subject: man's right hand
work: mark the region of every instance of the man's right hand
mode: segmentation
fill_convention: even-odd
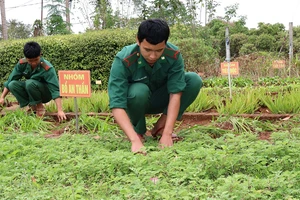
[[[5,105],[5,99],[4,98],[0,98],[0,105],[3,106]]]

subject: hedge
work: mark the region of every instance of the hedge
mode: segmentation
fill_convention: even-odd
[[[0,54],[2,55],[0,58],[0,76],[3,77],[0,82],[2,90],[3,88],[3,84],[7,79],[13,68],[20,58],[24,58],[23,51],[23,47],[26,42],[31,41],[36,41],[41,45],[43,57],[54,65],[56,71],[61,70],[90,70],[91,74],[91,83],[93,89],[106,89],[111,64],[117,52],[121,50],[125,46],[135,42],[136,31],[122,29],[117,30],[107,30],[91,32],[82,34],[61,36],[53,36],[41,37],[19,40],[0,41]],[[102,85],[100,86],[95,84],[96,80],[102,80]]]

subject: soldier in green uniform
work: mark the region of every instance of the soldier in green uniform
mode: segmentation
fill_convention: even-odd
[[[62,104],[59,89],[59,84],[56,72],[54,68],[49,61],[45,60],[41,55],[41,48],[39,44],[35,42],[27,42],[24,47],[23,51],[26,58],[21,59],[15,66],[7,81],[4,84],[4,89],[1,95],[0,100],[0,104],[4,105],[6,95],[10,92],[15,96],[21,108],[29,105],[36,112],[37,116],[43,116],[45,109],[43,103],[47,103],[53,99],[55,101],[57,108],[57,114],[59,121],[65,120],[66,116],[62,108]],[[24,76],[25,80],[23,78]]]
[[[157,114],[162,113],[151,132],[153,135],[162,134],[159,142],[161,147],[167,147],[173,145],[172,135],[176,120],[180,120],[184,111],[196,98],[202,86],[202,81],[200,77],[197,73],[184,71],[184,61],[180,52],[176,46],[168,42],[170,31],[168,24],[164,21],[159,19],[150,19],[142,22],[138,29],[136,43],[125,47],[118,53],[113,61],[108,84],[108,88],[110,108],[116,121],[127,136],[131,142],[131,152],[139,152],[143,146],[143,135],[147,132],[146,127],[145,114]]]

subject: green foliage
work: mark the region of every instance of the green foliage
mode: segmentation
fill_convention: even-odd
[[[273,113],[299,113],[300,111],[300,104],[299,99],[300,97],[299,90],[295,89],[292,90],[288,92],[278,92],[278,94],[272,95],[264,95],[260,97],[262,103]]]
[[[153,0],[152,5],[148,7],[148,12],[150,12],[151,13],[149,17],[150,18],[160,18],[165,20],[168,24],[173,25],[177,23],[179,22],[177,21],[186,22],[187,20],[187,12],[186,8],[182,2],[178,0]]]
[[[205,111],[210,109],[214,107],[214,103],[213,100],[210,95],[211,94],[211,90],[209,89],[202,89],[200,93],[198,95],[195,101],[188,107],[186,111],[189,112],[201,111]]]
[[[228,81],[228,77],[219,77],[215,78],[208,78],[203,80],[204,87],[228,87],[229,85]],[[236,77],[231,79],[232,83],[232,86],[237,87],[242,87],[253,86],[254,84],[253,80],[249,78],[243,77]]]
[[[230,114],[228,115],[237,114],[252,114],[260,107],[259,102],[259,97],[261,96],[262,92],[258,90],[255,90],[247,88],[237,94],[233,94],[231,99],[228,97],[222,98],[218,96],[220,98],[214,98],[214,103],[217,109],[217,112],[221,114]]]
[[[87,98],[76,98],[78,112],[86,113],[93,112],[95,113],[108,112],[110,111],[109,106],[109,102],[108,95],[107,91],[95,91],[97,92],[92,92],[91,97]],[[75,107],[75,98],[63,98],[63,108],[65,112],[72,112],[76,110]],[[51,101],[46,107],[47,111],[52,112],[57,112],[55,102]]]
[[[63,36],[51,36],[35,38],[35,41],[40,43],[44,58],[52,63],[57,71],[60,70],[91,70],[91,83],[93,89],[106,89],[111,65],[116,53],[121,50],[125,46],[135,42],[135,31],[120,29],[118,30],[114,30],[94,31],[83,34]],[[16,40],[8,42],[2,42],[0,49],[0,53],[3,55],[0,59],[0,74],[3,78],[0,82],[2,87],[4,81],[7,79],[13,68],[13,67],[23,55],[23,47],[26,41],[31,41],[31,39],[25,40]],[[100,87],[94,83],[97,80],[101,80],[102,84]]]
[[[270,51],[274,49],[276,48],[270,44],[274,44],[276,40],[274,37],[274,36],[266,34],[261,34],[263,35],[259,35],[257,39],[256,44],[257,49],[265,51]]]
[[[233,86],[232,91],[232,99],[230,99],[229,91],[228,87],[221,87],[217,85],[210,87],[204,85],[194,102],[187,108],[186,112],[204,112],[211,109],[215,109],[220,114],[232,115],[237,114],[252,114],[259,110],[260,107],[267,107],[273,114],[286,113],[295,114],[300,113],[300,104],[298,101],[299,96],[298,94],[300,89],[299,85],[276,86],[270,87],[252,87],[249,82],[248,85],[241,86]],[[77,111],[83,114],[96,113],[110,113],[109,104],[109,100],[107,91],[94,91],[90,98],[63,98],[62,105],[65,112],[76,112],[75,99],[77,103]],[[57,112],[57,110],[54,101],[52,101],[46,105],[46,110],[49,112]],[[241,84],[245,84],[242,79],[237,79],[237,81],[241,81]]]
[[[240,33],[236,34],[231,35],[230,52],[233,58],[234,57],[238,57],[240,55],[240,51],[244,44],[247,43],[248,38],[246,34]]]
[[[28,114],[20,109],[12,112],[8,112],[5,116],[1,117],[0,124],[0,133],[11,132],[26,133],[30,131],[35,133],[39,133],[46,132],[54,126],[51,123],[44,121],[41,119],[36,117],[35,114]]]
[[[19,21],[12,19],[14,20],[9,20],[8,25],[8,31],[7,29],[8,34],[8,38],[11,39],[20,39],[29,38],[32,34],[32,30],[31,26],[27,24],[23,24],[22,22],[17,22]]]
[[[62,16],[58,15],[51,15],[51,16],[47,18],[46,27],[46,31],[47,35],[62,35],[71,34],[71,31],[68,30],[68,24],[63,20]]]
[[[257,50],[254,44],[252,43],[246,43],[244,44],[243,44],[239,51],[239,54],[243,56],[244,55],[250,54],[256,52]]]
[[[148,156],[134,155],[129,152],[130,144],[120,132],[116,126],[110,124],[110,120],[82,116],[79,123],[86,129],[88,134],[74,134],[74,126],[70,125],[73,130],[64,134],[59,138],[45,139],[45,133],[34,134],[30,131],[25,134],[19,134],[15,132],[7,132],[0,134],[0,199],[7,199],[64,199],[186,199],[295,199],[299,198],[300,178],[300,159],[299,155],[300,147],[300,136],[295,129],[291,130],[287,128],[277,131],[279,122],[265,123],[269,128],[265,129],[260,121],[238,118],[220,118],[208,126],[197,126],[183,130],[179,134],[186,139],[177,143],[172,148],[158,149],[156,140],[147,137],[146,144],[148,152]],[[259,140],[257,135],[264,130],[273,130],[270,141]],[[234,130],[226,130],[216,126],[228,123],[234,125]],[[293,122],[294,126],[300,121],[295,119]]]
[[[174,41],[174,42],[180,49],[185,60],[185,65],[186,71],[203,72],[212,73],[208,71],[210,70],[214,70],[214,67],[215,57],[217,57],[217,51],[211,47],[206,45],[204,41],[201,39],[195,39],[190,38],[186,39],[183,39],[178,41]]]
[[[260,22],[259,24],[258,22],[258,29],[255,31],[256,35],[264,35],[262,34],[270,35],[274,36],[281,33],[281,32],[285,32],[285,26],[283,24],[279,23],[272,24]]]

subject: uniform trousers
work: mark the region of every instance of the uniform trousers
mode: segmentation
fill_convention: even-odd
[[[136,132],[142,135],[146,133],[146,123],[145,114],[158,114],[162,113],[167,115],[167,111],[169,102],[169,94],[167,88],[167,84],[163,85],[163,86],[152,93],[147,85],[143,83],[134,83],[129,86],[128,92],[127,103],[127,107],[126,111]],[[184,112],[193,102],[197,97],[200,90],[203,85],[202,80],[198,74],[193,72],[186,72],[185,75],[186,87],[185,87],[181,97],[179,113],[178,112],[177,120],[180,120]]]
[[[28,79],[29,80],[21,81],[13,80],[8,84],[8,88],[10,92],[14,95],[19,103],[21,108],[26,106],[28,105],[32,106],[41,103],[46,103],[52,100],[51,94],[48,87],[46,83],[42,83],[36,80]]]

